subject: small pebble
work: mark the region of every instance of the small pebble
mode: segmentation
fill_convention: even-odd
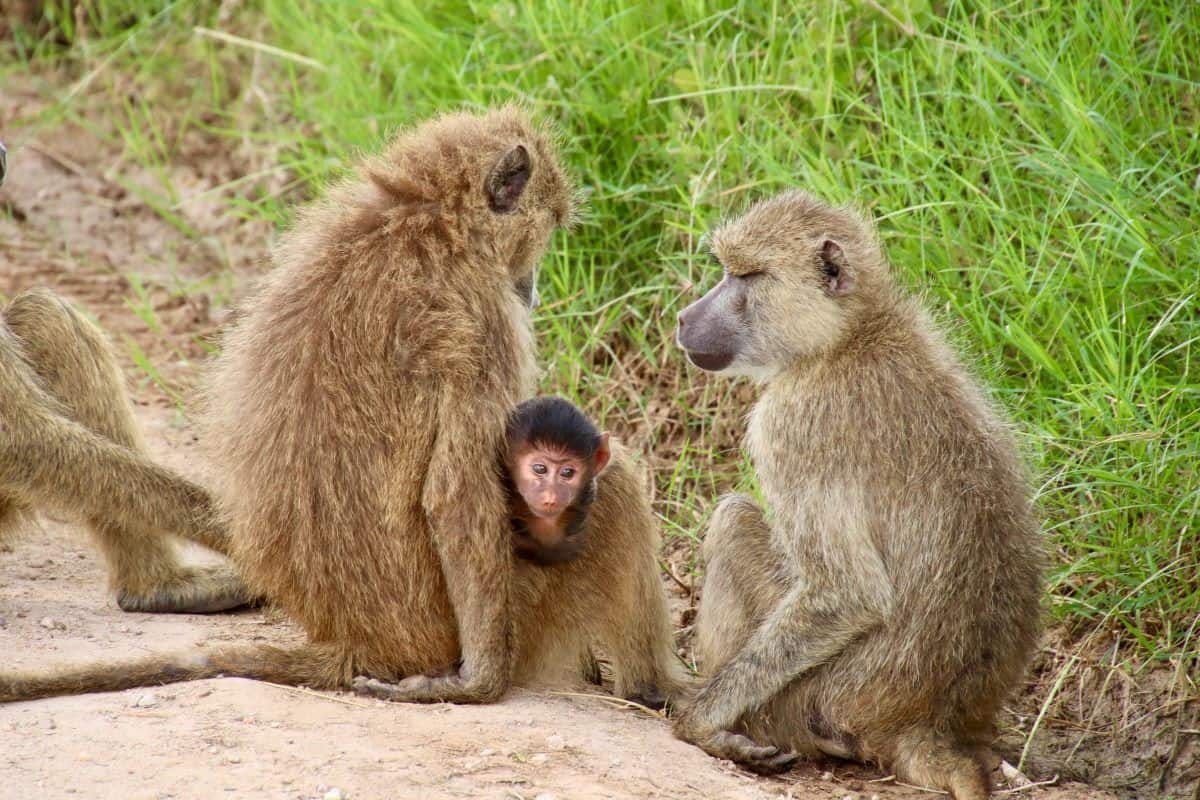
[[[346,796],[342,790],[338,788],[332,788],[324,793],[323,800],[345,800]]]
[[[549,793],[541,793],[535,796],[535,800],[558,800],[557,796],[553,794]]]
[[[549,759],[548,755],[544,753],[537,753],[529,758],[529,763],[535,765],[542,765],[547,763]]]
[[[232,764],[238,764],[242,762],[240,756],[234,755],[228,755],[226,758],[226,762]]]
[[[48,730],[53,730],[57,727],[55,721],[51,718],[47,718],[44,722],[44,727]]]
[[[820,780],[827,782],[832,781],[834,777],[832,772],[828,771],[824,771],[820,776]]]
[[[479,754],[482,757],[488,757],[492,756],[496,754],[495,750],[491,748],[486,748],[481,750]]]
[[[39,623],[42,627],[51,630],[66,630],[66,624],[51,617],[48,616],[41,619]]]
[[[133,706],[140,708],[150,708],[155,706],[160,701],[157,695],[153,693],[147,693],[139,696]]]
[[[550,750],[561,750],[565,749],[566,745],[564,738],[561,736],[556,734],[548,737],[547,740],[547,745]]]

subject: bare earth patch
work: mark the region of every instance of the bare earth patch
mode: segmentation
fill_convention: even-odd
[[[0,797],[189,798],[559,797],[867,798],[927,796],[868,768],[831,762],[805,765],[780,778],[759,779],[672,738],[667,721],[596,698],[518,689],[497,705],[474,707],[399,705],[234,679],[221,679],[155,688],[0,706]],[[169,393],[190,398],[206,352],[200,341],[216,330],[208,279],[232,266],[240,273],[262,253],[269,232],[211,212],[203,202],[184,203],[180,213],[202,239],[189,238],[113,179],[114,148],[76,126],[15,130],[7,123],[44,105],[44,94],[27,87],[9,87],[0,99],[0,128],[13,146],[11,182],[0,192],[0,293],[6,296],[33,285],[50,285],[94,315],[118,346],[155,459],[203,480],[192,430]],[[103,565],[77,525],[46,519],[9,547],[0,546],[0,653],[4,668],[40,668],[53,664],[124,658],[230,642],[295,640],[300,633],[276,612],[251,611],[210,617],[125,614],[106,596]],[[1019,788],[1014,796],[1065,800],[1112,797],[1104,791],[1076,784]],[[199,192],[218,180],[182,157],[170,167]]]

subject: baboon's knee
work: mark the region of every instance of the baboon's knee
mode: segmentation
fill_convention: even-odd
[[[764,536],[768,531],[762,510],[750,497],[740,494],[731,494],[724,497],[719,503],[711,518],[706,531],[703,544],[703,554],[706,561],[710,562],[732,546],[736,546],[735,542],[748,534],[755,537]]]
[[[125,390],[123,378],[108,341],[102,332],[54,292],[47,289],[32,289],[19,294],[3,313],[8,327],[21,341],[24,355],[42,388],[62,404],[69,416],[87,427],[123,445],[141,449],[141,440],[134,423],[133,412]]]

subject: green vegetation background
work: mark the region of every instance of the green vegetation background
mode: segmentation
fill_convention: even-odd
[[[99,76],[120,66],[140,86],[170,86],[178,117],[169,128],[157,122],[161,93],[123,90],[116,124],[133,158],[164,163],[189,126],[261,145],[297,180],[284,194],[229,192],[237,212],[287,223],[290,203],[316,192],[360,150],[374,148],[394,129],[446,109],[521,101],[558,124],[588,206],[581,226],[556,240],[541,277],[544,305],[536,322],[548,372],[544,388],[574,396],[648,454],[669,545],[690,552],[715,496],[746,470],[735,452],[750,388],[689,372],[671,344],[675,312],[717,277],[700,255],[702,233],[757,198],[797,185],[836,202],[857,203],[876,216],[896,271],[937,310],[953,340],[1013,417],[1028,450],[1053,561],[1052,613],[1078,631],[1105,629],[1162,658],[1197,648],[1200,576],[1195,522],[1200,505],[1200,391],[1192,346],[1200,333],[1200,167],[1200,4],[1192,2],[840,2],[826,3],[600,2],[165,2],[98,0],[80,4],[48,3],[51,32],[18,32],[9,44],[15,62],[76,60]],[[248,128],[242,106],[250,63],[275,115]],[[164,177],[161,207],[168,213],[176,190]]]

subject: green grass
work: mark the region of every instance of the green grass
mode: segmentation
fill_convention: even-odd
[[[1193,2],[1065,3],[832,3],[794,13],[791,3],[713,3],[685,0],[655,4],[535,2],[337,3],[262,0],[221,21],[213,4],[97,3],[96,33],[81,46],[49,52],[41,39],[22,38],[21,58],[76,58],[81,74],[111,59],[92,87],[124,98],[115,123],[132,157],[148,165],[167,158],[190,127],[214,131],[265,148],[296,180],[283,192],[231,184],[235,212],[285,222],[289,202],[318,190],[360,150],[376,147],[393,129],[445,109],[520,100],[560,125],[567,141],[566,158],[588,196],[586,219],[576,231],[556,239],[544,271],[538,328],[547,370],[544,389],[573,395],[645,452],[656,474],[656,503],[670,539],[694,542],[715,497],[746,471],[735,449],[752,389],[688,371],[671,343],[675,311],[716,277],[697,255],[699,237],[722,217],[785,187],[801,186],[834,201],[859,203],[876,216],[897,271],[939,311],[953,338],[1023,431],[1054,560],[1050,601],[1054,615],[1080,630],[1113,629],[1157,658],[1196,648],[1200,548],[1193,522],[1200,514],[1200,382],[1191,347],[1200,335],[1200,132],[1200,5]],[[281,49],[284,54],[193,33],[196,24]],[[174,190],[166,180],[150,204],[176,224]]]

